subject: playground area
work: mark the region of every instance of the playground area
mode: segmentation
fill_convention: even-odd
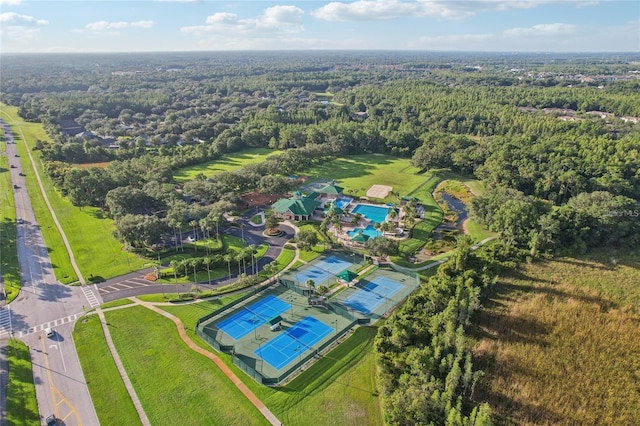
[[[396,306],[419,285],[419,278],[389,269],[377,267],[361,279],[354,270],[363,265],[349,254],[335,252],[280,277],[277,284],[218,312],[214,312],[200,320],[197,327],[197,333],[216,349],[233,354],[233,362],[260,383],[268,385],[280,385],[307,364],[313,362],[358,324],[366,324],[381,317]],[[318,297],[306,283],[310,279],[320,285],[333,286],[336,292],[328,297]]]

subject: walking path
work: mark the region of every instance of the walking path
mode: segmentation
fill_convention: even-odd
[[[152,426],[142,406],[125,369],[124,368],[118,353],[113,343],[103,311],[98,307],[96,310],[100,320],[107,344],[118,370],[136,410],[141,421],[144,426]]]
[[[266,406],[231,370],[221,359],[214,354],[196,345],[188,336],[181,320],[169,313],[159,308],[158,305],[170,305],[175,306],[175,303],[163,302],[165,303],[152,303],[143,301],[135,297],[129,297],[134,303],[145,307],[173,321],[177,327],[180,337],[189,348],[205,356],[214,362],[220,369],[243,394],[261,413],[272,425],[283,425],[278,419]],[[107,343],[118,370],[133,403],[144,426],[151,426],[148,419],[120,359],[111,337],[104,314],[101,308],[97,308],[95,312],[99,315]],[[299,259],[299,250],[296,246],[296,252],[294,258],[282,271],[289,270]],[[122,305],[110,309],[120,309],[132,307],[131,305]],[[257,285],[262,285],[267,283],[273,279],[272,277]],[[204,300],[198,300],[196,301],[190,301],[184,303],[197,303]]]
[[[177,328],[180,336],[183,341],[190,349],[203,355],[212,360],[231,381],[244,395],[261,413],[272,425],[279,426],[283,424],[277,418],[266,406],[231,370],[221,359],[214,354],[196,345],[188,336],[180,319],[150,303],[142,301],[134,297],[130,298],[136,303],[149,309],[173,321]]]

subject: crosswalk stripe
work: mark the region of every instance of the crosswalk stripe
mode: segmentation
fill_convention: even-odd
[[[15,331],[15,337],[20,338],[31,334],[41,332],[46,328],[55,327],[53,326],[64,324],[62,323],[73,322],[83,314],[79,313],[62,318],[50,321],[46,323],[36,325],[25,330]],[[0,331],[0,336],[5,336],[3,335],[9,334],[10,330],[2,328]]]
[[[94,308],[100,305],[100,303],[97,298],[94,294],[92,290],[87,286],[82,286],[81,288],[91,308]]]

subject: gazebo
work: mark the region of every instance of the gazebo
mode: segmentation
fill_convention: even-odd
[[[337,275],[338,278],[348,283],[352,281],[358,277],[358,276],[359,275],[354,272],[347,270],[345,270]]]
[[[352,242],[355,242],[363,244],[370,239],[370,237],[362,232],[363,231],[360,231],[354,235],[351,239]]]

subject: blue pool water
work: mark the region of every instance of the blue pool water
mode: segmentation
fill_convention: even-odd
[[[365,228],[355,228],[354,230],[348,231],[347,230],[347,235],[351,238],[361,231],[370,238],[374,238],[378,237],[382,235],[382,232],[374,228],[374,226],[370,225]]]
[[[359,213],[365,217],[373,222],[378,223],[384,222],[388,213],[389,209],[388,207],[384,207],[362,204],[357,204],[351,212],[353,214]]]
[[[334,205],[338,208],[343,209],[353,200],[349,198],[340,198],[342,199],[337,199],[334,201]]]

